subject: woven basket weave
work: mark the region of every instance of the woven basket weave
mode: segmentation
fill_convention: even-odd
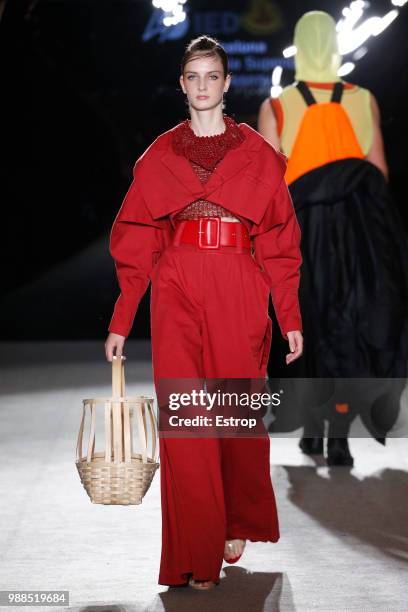
[[[124,357],[120,358],[112,359],[112,397],[99,397],[83,400],[83,409],[76,447],[76,465],[82,483],[92,502],[97,504],[128,505],[140,504],[150,485],[158,466],[158,439],[156,417],[154,411],[154,399],[145,396],[125,397]],[[97,405],[104,405],[105,452],[95,452]],[[82,452],[84,428],[87,412],[90,413],[90,427],[86,457]],[[133,452],[134,417],[136,419],[140,453]],[[150,435],[152,451],[149,456],[147,420],[150,420]]]

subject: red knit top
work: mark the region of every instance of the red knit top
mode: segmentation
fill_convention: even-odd
[[[190,120],[186,120],[179,125],[173,133],[172,142],[173,149],[176,154],[183,155],[190,161],[193,168],[203,185],[209,179],[213,171],[228,151],[232,148],[238,147],[246,137],[234,120],[226,115],[222,115],[226,128],[223,133],[210,136],[196,136],[190,125]],[[198,199],[189,204],[175,216],[174,221],[178,221],[210,216],[227,217],[236,217],[229,211],[215,203],[202,199]]]

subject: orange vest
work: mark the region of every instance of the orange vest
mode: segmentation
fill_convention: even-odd
[[[304,81],[299,81],[296,86],[308,106],[300,124],[288,162],[285,178],[288,185],[304,174],[325,164],[345,158],[364,158],[365,156],[355,134],[353,127],[347,114],[341,105],[341,99],[344,86],[342,82],[335,82],[332,92],[331,101],[324,103],[317,103],[312,93]]]

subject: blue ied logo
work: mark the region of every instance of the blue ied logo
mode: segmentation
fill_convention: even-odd
[[[174,40],[179,39],[185,36],[189,28],[190,24],[188,16],[183,21],[171,26],[165,26],[163,22],[164,12],[160,9],[154,10],[150,18],[142,35],[142,41],[145,42],[158,35],[158,41],[163,42],[169,40]]]

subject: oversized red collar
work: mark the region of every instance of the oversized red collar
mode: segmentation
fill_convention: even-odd
[[[245,123],[240,123],[239,128],[245,133],[245,140],[240,146],[230,151],[213,171],[208,181],[203,185],[186,157],[174,153],[171,142],[173,134],[177,126],[160,135],[156,139],[136,161],[133,172],[134,180],[118,214],[118,220],[134,222],[161,227],[165,227],[176,213],[193,201],[200,198],[209,200],[231,211],[234,215],[248,223],[260,223],[271,200],[284,176],[286,165],[285,156],[273,148],[256,130]]]
[[[224,132],[220,134],[209,136],[197,136],[192,129],[190,120],[188,119],[179,124],[173,132],[172,139],[172,146],[173,150],[176,154],[181,155],[205,168],[212,171],[218,163],[229,149],[238,147],[245,139],[245,135],[234,120],[230,117],[224,114],[223,117],[226,128]]]

